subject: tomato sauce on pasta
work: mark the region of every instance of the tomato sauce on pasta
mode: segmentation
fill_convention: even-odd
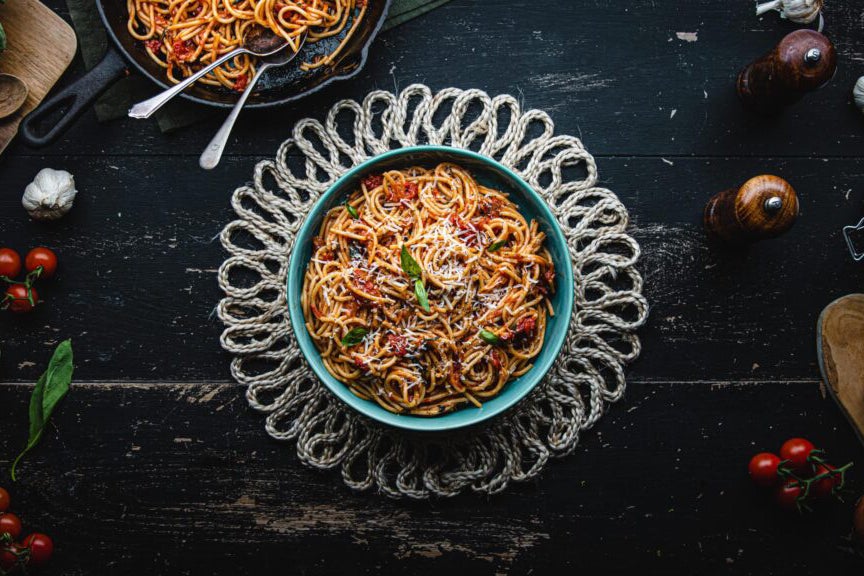
[[[307,328],[329,372],[359,397],[373,401],[391,412],[430,416],[446,413],[465,405],[481,406],[483,401],[497,395],[509,381],[526,373],[543,346],[547,317],[555,314],[549,297],[554,291],[555,267],[537,222],[526,220],[505,193],[480,185],[464,168],[445,162],[431,169],[417,167],[368,176],[344,204],[329,210],[314,241],[313,253],[304,275],[301,304]]]
[[[165,69],[167,78],[175,84],[227,53],[241,46],[249,27],[263,27],[282,37],[295,52],[299,49],[302,36],[308,33],[307,42],[312,43],[347,32],[333,51],[322,57],[301,64],[301,69],[308,70],[329,64],[342,50],[364,17],[368,0],[127,0],[129,17],[127,27],[131,36],[142,42],[149,56]],[[200,82],[242,91],[255,73],[256,58],[247,55],[239,55],[202,78]]]

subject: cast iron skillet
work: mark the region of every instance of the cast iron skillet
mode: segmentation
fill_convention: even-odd
[[[27,116],[21,123],[20,133],[25,143],[32,147],[42,147],[53,142],[110,86],[128,73],[128,63],[161,88],[168,88],[168,83],[163,70],[149,57],[141,43],[130,36],[127,29],[128,16],[126,3],[119,0],[96,0],[97,7],[111,41],[106,54],[101,62],[79,79],[55,94]],[[383,25],[391,0],[367,0],[368,7],[362,24],[332,65],[306,71],[299,70],[299,62],[312,58],[317,53],[330,53],[339,41],[339,36],[304,47],[295,62],[284,67],[272,69],[264,75],[246,104],[246,108],[261,108],[280,105],[296,100],[315,92],[334,81],[349,78],[358,73],[365,63],[369,46]],[[237,93],[227,89],[197,83],[180,94],[186,99],[214,107],[232,107],[238,98]],[[58,119],[49,122],[49,116],[58,114],[63,108],[67,110]]]

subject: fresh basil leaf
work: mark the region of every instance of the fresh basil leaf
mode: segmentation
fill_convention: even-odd
[[[30,426],[28,439],[24,449],[16,458],[11,467],[11,478],[16,481],[16,467],[23,457],[40,441],[46,425],[60,401],[65,397],[69,390],[74,369],[73,362],[73,354],[70,340],[66,340],[57,347],[49,363],[48,369],[44,372],[37,382],[31,397],[29,409]]]
[[[359,214],[357,210],[350,204],[346,202],[345,206],[350,216],[355,219],[359,219]]]
[[[404,272],[411,278],[416,280],[422,276],[422,272],[420,267],[416,260],[411,255],[406,246],[403,244],[400,255],[401,266]]]
[[[362,327],[356,327],[352,329],[342,338],[341,343],[343,346],[350,347],[354,346],[360,343],[368,333],[368,330]]]
[[[500,339],[497,335],[492,332],[485,329],[481,329],[479,334],[480,338],[484,340],[487,344],[494,345],[500,343]]]
[[[488,252],[495,252],[497,251],[507,243],[507,242],[506,238],[505,240],[497,241],[491,244],[487,249]]]
[[[424,285],[422,279],[418,278],[415,281],[415,293],[417,297],[419,303],[422,308],[427,312],[431,311],[426,290]]]
[[[0,51],[5,50],[7,41],[5,32],[1,24],[0,27]]]

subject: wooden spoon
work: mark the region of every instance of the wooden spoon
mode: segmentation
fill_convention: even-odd
[[[29,93],[29,89],[22,79],[10,74],[0,73],[0,118],[5,118],[15,113],[24,103]]]
[[[853,426],[861,439],[864,441],[864,294],[851,294],[834,301],[825,308],[819,317],[817,329],[817,344],[819,365],[829,391]]]

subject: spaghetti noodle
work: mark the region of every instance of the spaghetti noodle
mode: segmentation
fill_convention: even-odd
[[[499,393],[507,382],[526,373],[543,346],[547,316],[555,315],[549,296],[554,290],[555,267],[536,221],[527,222],[504,193],[479,185],[468,172],[456,165],[443,163],[430,170],[418,167],[366,177],[345,204],[331,209],[324,218],[304,277],[301,304],[307,328],[328,371],[360,398],[372,400],[391,412],[430,416],[442,414],[469,403],[477,405]]]
[[[304,34],[308,34],[306,42],[312,43],[336,36],[348,29],[336,48],[327,55],[301,64],[301,69],[308,70],[329,64],[343,49],[365,15],[368,0],[127,0],[129,16],[127,27],[132,37],[143,42],[148,55],[164,69],[170,81],[176,83],[227,53],[242,46],[244,37],[251,27],[260,26],[285,39],[290,49],[298,51]],[[200,82],[242,91],[255,72],[256,59],[248,55],[239,55],[202,78]]]

